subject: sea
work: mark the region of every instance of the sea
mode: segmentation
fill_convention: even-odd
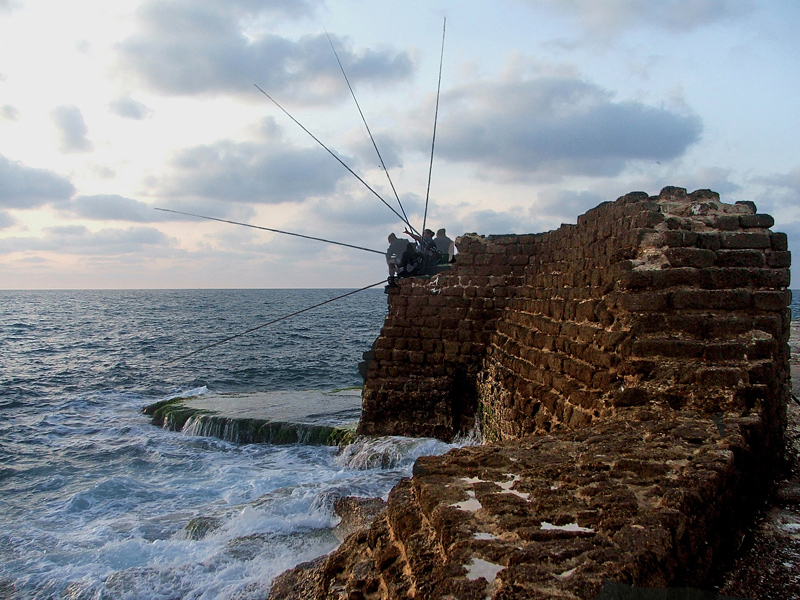
[[[349,446],[242,444],[159,428],[141,411],[144,406],[169,398],[221,394],[279,393],[292,407],[285,419],[309,417],[339,425],[359,420],[360,396],[351,392],[352,405],[343,407],[339,390],[355,389],[363,383],[356,367],[379,333],[387,310],[387,299],[381,287],[338,298],[352,290],[103,290],[0,291],[0,599],[265,599],[273,579],[284,570],[332,551],[340,543],[332,504],[341,496],[387,497],[390,489],[410,472],[418,456],[443,453],[456,446],[435,440],[394,437],[359,440]],[[328,407],[326,393],[338,399]]]

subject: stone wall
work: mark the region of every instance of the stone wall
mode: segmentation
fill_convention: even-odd
[[[690,586],[709,589],[732,556],[770,485],[782,447],[787,402],[791,394],[788,364],[790,258],[785,234],[771,232],[772,218],[758,213],[753,203],[724,204],[714,192],[665,188],[658,197],[635,193],[601,205],[555,231],[529,236],[460,236],[457,267],[432,279],[405,280],[389,297],[389,312],[367,373],[360,434],[434,435],[447,440],[479,420],[490,443],[417,460],[412,478],[401,481],[389,495],[388,506],[369,527],[352,534],[333,554],[285,573],[274,583],[274,598],[454,599],[595,599],[606,581],[656,588]]]
[[[740,414],[755,408],[768,413],[778,443],[784,420],[781,412],[789,393],[788,355],[790,258],[785,234],[771,232],[772,217],[757,213],[754,203],[724,204],[716,193],[704,189],[688,195],[683,188],[665,188],[658,197],[636,192],[601,205],[579,217],[578,223],[537,235],[480,237],[473,234],[458,238],[458,264],[449,272],[428,280],[405,280],[389,298],[389,312],[366,378],[360,434],[431,435],[446,439],[473,426],[477,412],[488,439],[509,440],[562,427],[583,427],[614,414],[620,407],[654,405],[711,415]]]

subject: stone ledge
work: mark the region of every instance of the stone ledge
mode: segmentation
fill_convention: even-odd
[[[493,444],[456,449],[443,456],[418,458],[413,478],[404,480],[390,493],[388,507],[369,528],[353,534],[322,563],[299,567],[282,577],[280,598],[370,598],[374,599],[425,598],[555,598],[591,600],[599,594],[606,580],[644,587],[705,586],[724,557],[735,551],[756,500],[753,494],[762,482],[744,477],[745,466],[761,458],[745,441],[759,435],[762,423],[758,417],[726,417],[714,420],[686,412],[628,409],[590,429],[529,438],[513,444]],[[316,582],[301,595],[289,593],[285,581],[308,581]]]

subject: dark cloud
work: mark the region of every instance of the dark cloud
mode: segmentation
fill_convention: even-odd
[[[157,229],[150,227],[133,227],[125,229],[105,229],[94,232],[83,226],[60,226],[46,229],[44,238],[30,237],[0,238],[0,254],[24,251],[38,251],[95,256],[111,256],[138,253],[149,247],[169,247],[176,242]]]
[[[78,107],[70,105],[62,105],[53,110],[51,115],[59,133],[59,148],[62,152],[69,153],[86,152],[91,150],[93,146],[91,142],[87,137],[88,130],[82,114]]]
[[[117,195],[94,195],[90,196],[77,196],[68,203],[59,205],[59,209],[69,212],[75,217],[94,220],[107,220],[137,222],[144,223],[168,220],[163,213],[156,211],[150,206],[142,202],[132,199]]]
[[[649,0],[607,0],[601,3],[594,0],[517,0],[535,9],[546,9],[561,13],[578,19],[590,33],[605,35],[617,33],[635,27],[645,27],[666,30],[677,33],[686,32],[725,21],[746,16],[753,10],[755,3],[751,0],[732,2],[728,0],[660,0],[656,2]]]
[[[28,167],[18,162],[12,162],[0,154],[0,207],[9,208],[32,208],[49,202],[65,200],[74,195],[75,189],[70,180],[49,170]]]
[[[315,3],[299,3],[295,9],[290,1],[272,2],[235,2],[231,3],[154,0],[143,6],[140,15],[141,32],[119,44],[119,60],[122,67],[137,75],[149,86],[165,94],[178,95],[205,93],[241,93],[254,96],[254,82],[280,99],[317,103],[329,102],[332,95],[344,95],[346,87],[325,34],[302,37],[295,41],[264,31],[264,26],[248,28],[266,15],[308,13]],[[342,40],[333,38],[351,81],[389,82],[407,78],[413,70],[413,62],[407,54],[384,50],[355,51]]]
[[[11,105],[4,105],[0,107],[0,119],[12,121],[17,121],[20,115],[19,110],[15,107]]]
[[[267,143],[238,143],[230,141],[220,141],[213,144],[200,146],[184,150],[175,156],[171,163],[172,174],[162,181],[156,183],[157,195],[173,198],[191,197],[236,202],[275,203],[304,201],[307,196],[331,194],[341,178],[349,176],[344,168],[322,149],[314,148],[295,148],[278,141]],[[344,157],[344,162],[351,163],[351,159]]]
[[[116,100],[109,105],[112,112],[118,116],[125,118],[136,120],[141,120],[153,115],[153,110],[144,104],[134,100],[129,97],[124,97]]]
[[[635,102],[614,102],[609,95],[593,85],[577,79],[559,78],[541,78],[476,86],[451,93],[442,103],[454,106],[441,121],[436,148],[437,155],[452,161],[474,163],[491,169],[511,179],[546,178],[556,179],[568,175],[607,177],[618,175],[630,161],[665,161],[680,157],[700,136],[702,125],[700,118],[694,115],[683,115]]]
[[[0,230],[10,227],[12,225],[16,222],[14,218],[6,211],[0,210]]]

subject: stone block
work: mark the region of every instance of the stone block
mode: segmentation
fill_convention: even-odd
[[[716,251],[722,247],[720,235],[718,232],[698,232],[696,235],[696,243],[697,247]]]
[[[740,225],[739,216],[735,215],[715,215],[707,218],[707,221],[710,226],[720,231],[736,231]]]
[[[770,235],[762,232],[722,232],[720,235],[721,247],[732,249],[765,249],[771,247]]]
[[[741,360],[745,360],[747,347],[742,342],[725,342],[723,343],[711,343],[707,344],[704,350],[703,358],[710,361]]]
[[[669,247],[693,247],[697,245],[698,234],[692,231],[684,230],[673,230],[669,231],[661,232],[661,244],[653,243],[655,246],[661,245]]]
[[[705,345],[699,341],[676,338],[647,338],[634,341],[631,348],[631,355],[635,357],[650,357],[659,356],[673,358],[701,358],[705,350]]]
[[[791,253],[788,251],[770,251],[766,257],[768,266],[775,268],[780,268],[784,267],[787,268],[791,266]]]
[[[677,290],[672,293],[671,302],[673,307],[677,309],[732,310],[741,310],[749,307],[751,296],[748,290],[690,290]]]
[[[772,250],[777,251],[788,251],[788,239],[786,234],[781,232],[774,232],[770,234],[770,246]]]
[[[639,292],[635,293],[628,293],[620,294],[617,300],[617,307],[622,310],[634,312],[662,311],[668,309],[670,297],[669,293],[659,292]]]
[[[753,307],[759,311],[779,311],[785,309],[791,302],[791,293],[788,289],[781,291],[757,291],[753,292]]]
[[[733,367],[700,367],[695,374],[695,382],[699,385],[706,387],[734,387],[742,380],[742,373],[740,369]]]
[[[755,269],[751,274],[753,286],[761,288],[785,288],[789,286],[790,282],[790,273],[788,269],[784,268],[776,269]]]
[[[721,249],[716,252],[716,266],[721,267],[749,267],[760,268],[765,266],[766,262],[766,258],[764,252],[760,250],[746,249]]]
[[[714,264],[717,259],[717,255],[712,250],[697,248],[678,247],[674,248],[672,247],[665,250],[665,255],[669,261],[672,267],[692,267],[699,268],[708,267]]]
[[[742,228],[755,228],[770,229],[774,224],[774,218],[768,214],[744,214],[739,216],[739,223]]]

